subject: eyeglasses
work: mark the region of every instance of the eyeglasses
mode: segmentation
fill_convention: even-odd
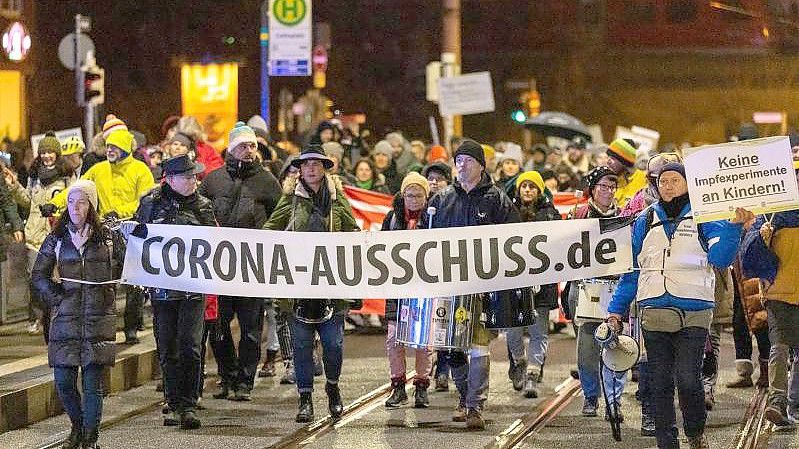
[[[671,179],[665,179],[663,178],[658,181],[658,185],[663,187],[670,186],[674,186],[678,185],[682,182],[684,182],[683,180],[679,178]]]
[[[600,183],[595,186],[601,190],[609,191],[610,192],[618,190],[616,185],[604,184]]]

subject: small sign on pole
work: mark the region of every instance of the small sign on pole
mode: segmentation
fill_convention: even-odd
[[[739,207],[745,208],[757,214],[799,209],[799,189],[794,171],[789,137],[780,136],[714,145],[708,145],[684,150],[686,175],[692,211],[696,222],[705,222],[731,218],[735,216],[735,209]]]
[[[269,0],[269,76],[310,76],[312,72],[311,62],[312,40],[312,20],[311,0]]]
[[[442,116],[465,115],[492,112],[496,109],[490,72],[477,72],[469,74],[439,79],[438,85],[439,89],[439,109]]]

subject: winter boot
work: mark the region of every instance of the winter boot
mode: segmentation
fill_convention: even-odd
[[[84,432],[84,437],[82,445],[82,449],[100,449],[100,446],[98,444],[98,439],[99,435],[98,433],[98,429],[86,429]]]
[[[470,408],[467,412],[466,417],[466,428],[469,429],[480,430],[484,430],[486,426],[485,422],[482,416],[481,417],[481,412],[477,409]]]
[[[759,371],[760,373],[758,379],[755,384],[759,388],[766,388],[769,386],[768,369],[768,359],[759,359]]]
[[[272,350],[267,350],[266,354],[266,358],[261,368],[258,373],[258,377],[273,377],[276,375],[275,362],[274,362],[278,351]]]
[[[435,379],[435,391],[440,392],[445,392],[449,390],[449,377],[446,373],[442,373],[437,375]]]
[[[314,420],[314,414],[312,398],[312,392],[304,392],[300,393],[299,402],[299,408],[298,413],[296,416],[295,421],[299,423],[308,423]]]
[[[414,408],[427,408],[430,406],[427,391],[429,387],[429,380],[416,380],[414,383],[415,387],[414,396]]]
[[[404,378],[396,378],[391,380],[393,390],[391,396],[387,399],[385,403],[385,407],[390,408],[396,408],[407,403],[408,399],[405,386],[406,383]]]
[[[230,394],[230,390],[227,385],[223,382],[220,386],[220,391],[211,395],[215,399],[228,399],[228,398]]]
[[[83,433],[82,429],[80,425],[72,425],[71,431],[68,437],[64,443],[61,447],[63,449],[80,449],[82,443],[83,437]]]
[[[725,385],[728,388],[747,388],[753,386],[752,377],[754,369],[751,360],[741,359],[735,361],[736,370],[738,377]]]
[[[186,430],[192,430],[197,429],[201,427],[201,423],[196,414],[193,410],[186,410],[181,416],[180,428]]]
[[[539,371],[535,369],[535,371],[527,374],[526,379],[523,386],[524,388],[524,396],[527,398],[538,398],[538,391],[536,385],[538,382]]]
[[[341,397],[339,387],[337,383],[326,382],[325,388],[328,398],[329,409],[331,416],[334,421],[338,421],[341,417],[343,413],[343,406]]]

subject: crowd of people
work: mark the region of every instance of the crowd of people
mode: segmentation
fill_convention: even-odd
[[[19,157],[3,159],[0,203],[7,231],[28,248],[31,282],[30,333],[45,335],[58,393],[73,426],[65,448],[96,448],[102,409],[102,367],[114,363],[116,319],[115,298],[126,238],[146,236],[149,223],[310,232],[360,232],[342,186],[348,185],[394,196],[381,228],[385,231],[491,225],[509,223],[626,217],[632,222],[634,271],[620,276],[530,287],[537,318],[535,324],[505,331],[512,387],[530,399],[537,397],[548,354],[549,312],[560,307],[573,322],[577,337],[577,370],[584,394],[583,416],[596,417],[604,397],[606,420],[621,422],[620,402],[628,374],[609,371],[600,362],[601,349],[593,333],[605,321],[619,333],[640,327],[646,355],[633,371],[642,411],[641,435],[656,437],[659,448],[679,448],[673,397],[676,382],[685,433],[692,449],[709,447],[704,432],[707,411],[714,407],[721,328],[731,324],[734,329],[737,377],[728,388],[753,387],[752,334],[758,342],[759,386],[770,388],[766,417],[780,428],[792,429],[799,414],[799,381],[794,383],[792,353],[799,345],[793,325],[799,322],[795,244],[799,227],[799,211],[786,211],[759,218],[741,208],[731,220],[694,224],[681,154],[672,147],[648,155],[631,139],[616,139],[608,145],[593,145],[580,136],[568,141],[562,149],[539,144],[527,149],[509,141],[488,145],[460,137],[451,142],[452,151],[392,132],[372,145],[364,137],[334,121],[323,122],[301,147],[273,142],[260,119],[235,123],[221,155],[205,139],[195,117],[170,117],[164,124],[160,143],[153,145],[112,114],[88,146],[75,136],[61,143],[50,131],[39,143],[33,163],[22,164]],[[280,384],[296,384],[299,400],[296,422],[313,421],[314,376],[324,376],[330,415],[337,420],[343,412],[340,388],[345,327],[351,310],[360,308],[360,300],[244,298],[125,286],[124,344],[136,344],[144,322],[144,302],[150,300],[166,405],[163,424],[188,429],[200,428],[206,353],[209,346],[218,367],[219,387],[212,398],[251,401],[255,376],[276,377],[279,360],[284,364]],[[447,392],[451,378],[460,400],[452,419],[471,429],[485,429],[484,407],[489,393],[489,344],[498,334],[472,319],[472,347],[467,351],[416,348],[413,407],[429,407],[428,388]],[[386,300],[385,317],[385,340],[392,393],[384,405],[392,409],[408,403],[405,348],[396,341],[398,300]],[[611,296],[604,316],[580,316],[581,295],[604,287]],[[579,191],[586,200],[563,216],[553,204],[553,193]],[[230,322],[238,321],[240,340],[235,342]]]

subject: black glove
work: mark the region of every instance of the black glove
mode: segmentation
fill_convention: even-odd
[[[46,217],[45,218],[54,216],[58,209],[56,206],[50,203],[46,203],[38,206],[41,213],[42,217]]]
[[[573,288],[572,281],[566,283],[560,295],[561,308],[566,319],[568,320],[572,320],[574,319],[571,307],[570,306],[568,298],[569,297],[570,289]]]

